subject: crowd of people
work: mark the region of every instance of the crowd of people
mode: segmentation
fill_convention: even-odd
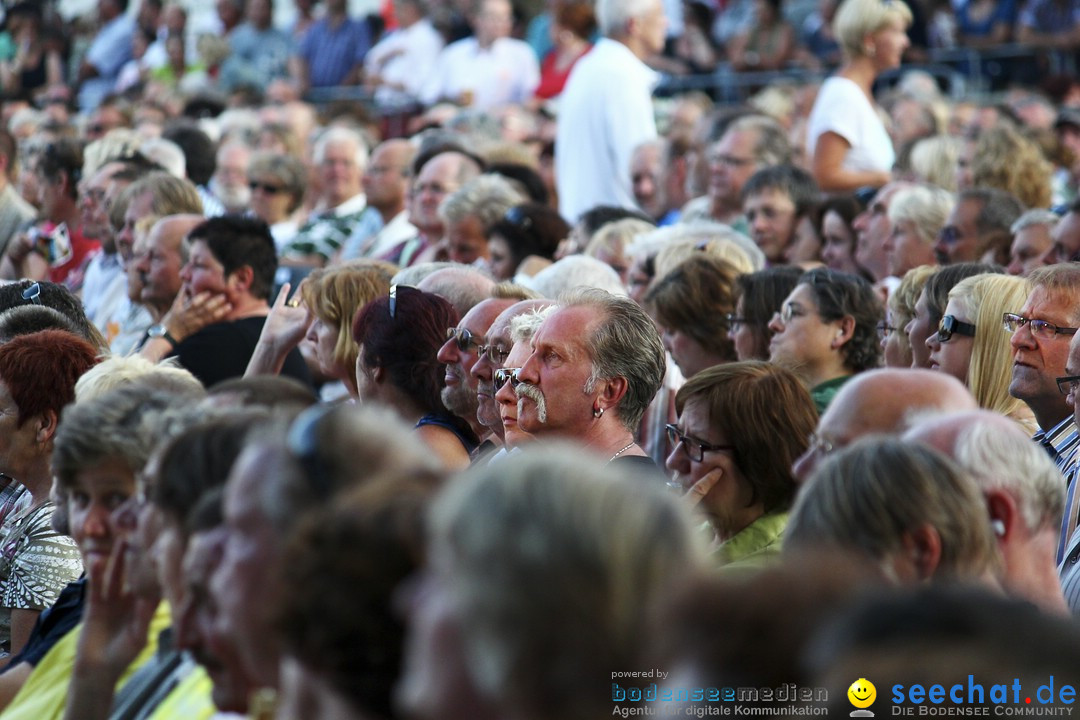
[[[1070,87],[1016,88],[991,102],[955,99],[918,72],[883,90],[879,79],[902,69],[918,27],[939,10],[887,0],[821,4],[837,54],[824,83],[767,88],[737,107],[695,93],[661,101],[652,96],[658,74],[678,51],[719,62],[711,17],[687,3],[680,21],[660,0],[560,0],[550,7],[552,55],[513,38],[510,2],[483,0],[465,12],[399,0],[388,30],[351,18],[343,0],[316,12],[304,2],[292,33],[274,29],[268,0],[219,1],[221,58],[195,70],[180,6],[100,0],[100,27],[68,85],[42,10],[18,4],[6,16],[15,61],[1,61],[0,159],[0,720],[222,718],[596,719],[614,714],[720,714],[726,702],[766,714],[913,713],[916,705],[1030,705],[1068,707],[1075,698],[1080,606],[1080,103]],[[771,65],[792,40],[782,3],[756,2],[752,30],[724,46],[743,70]],[[367,82],[380,113],[305,103],[305,91]],[[954,10],[998,39],[997,4],[976,1]],[[1049,23],[1062,4],[1033,0],[1015,12],[1022,39],[1032,17]],[[36,98],[8,86],[31,77],[25,52],[44,63]],[[853,682],[878,684],[876,701],[849,700]],[[137,60],[117,62],[127,32]]]

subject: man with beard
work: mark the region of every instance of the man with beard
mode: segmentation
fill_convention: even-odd
[[[541,441],[551,438],[572,439],[612,462],[618,459],[621,463],[655,467],[654,463],[633,439],[642,416],[663,382],[666,367],[663,343],[651,319],[632,300],[595,289],[579,289],[563,296],[554,312],[546,318],[532,339],[532,352],[517,373],[519,405],[518,422],[521,429],[536,436]]]
[[[247,211],[252,196],[248,183],[247,169],[252,155],[250,147],[242,142],[230,141],[222,145],[216,154],[216,166],[208,188],[222,203],[228,213],[243,213]]]
[[[515,299],[490,298],[481,302],[466,313],[457,327],[447,329],[448,339],[438,352],[437,359],[446,365],[446,383],[441,393],[443,403],[450,411],[468,422],[477,436],[484,440],[490,433],[489,428],[478,419],[478,378],[471,373],[482,352],[481,348],[489,344],[486,334],[497,316],[516,302]]]

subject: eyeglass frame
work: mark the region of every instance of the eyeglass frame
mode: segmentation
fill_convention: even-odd
[[[887,321],[882,320],[875,326],[879,340],[884,340],[888,338],[892,332],[898,332],[899,328],[887,324]]]
[[[501,390],[509,381],[513,390],[522,382],[520,378],[521,368],[499,368],[493,371],[493,384],[496,391]]]
[[[487,357],[488,361],[495,365],[501,366],[509,355],[511,350],[505,349],[498,352],[502,355],[502,359],[497,359],[494,354],[495,353],[496,343],[490,343],[486,345],[477,345],[477,356],[478,360]]]
[[[738,317],[736,313],[726,313],[725,317],[729,328],[733,332],[737,332],[740,328],[740,326],[745,325],[759,324],[752,321],[745,317]]]
[[[479,356],[481,347],[485,347],[480,342],[486,338],[480,338],[474,337],[473,333],[466,328],[459,328],[454,327],[446,329],[446,341],[454,340],[456,346],[460,352],[467,353],[471,351],[470,348],[475,347]]]
[[[1060,393],[1063,395],[1067,395],[1071,392],[1075,392],[1080,385],[1080,375],[1070,375],[1056,378],[1056,383]]]
[[[725,445],[709,444],[684,433],[674,424],[668,422],[665,426],[668,441],[674,450],[681,446],[687,458],[694,462],[703,463],[705,453],[726,450],[734,450],[735,446]],[[691,449],[692,445],[697,452],[697,458],[692,454]]]
[[[939,322],[937,333],[937,342],[944,343],[951,341],[953,335],[960,335],[975,338],[977,329],[975,325],[971,323],[967,323],[957,320],[955,316],[951,315],[944,315]]]
[[[1068,336],[1075,335],[1080,329],[1073,327],[1061,327],[1043,320],[1027,318],[1016,313],[1003,313],[1002,319],[1004,328],[1008,333],[1014,333],[1027,324],[1032,336],[1049,339],[1057,335],[1064,335]],[[1016,324],[1015,328],[1010,328],[1010,323]]]

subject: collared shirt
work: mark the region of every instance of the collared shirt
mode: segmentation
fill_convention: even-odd
[[[559,102],[555,156],[560,215],[574,223],[582,213],[598,205],[638,208],[632,192],[630,161],[634,147],[657,136],[651,93],[660,77],[634,55],[623,43],[602,37],[590,52],[575,64]]]
[[[383,226],[379,215],[379,226],[372,232],[364,225],[362,217],[343,249],[341,259],[346,260],[362,257],[378,258],[391,251],[401,243],[417,235],[418,229],[408,221],[408,210],[403,210]],[[377,213],[374,209],[370,208],[370,212]]]
[[[281,257],[297,257],[301,258],[312,255],[318,255],[325,261],[329,261],[348,239],[366,206],[366,196],[361,193],[345,201],[329,211],[319,214],[304,224],[293,238],[286,244],[281,253]]]
[[[87,316],[103,334],[107,331],[108,322],[127,295],[127,278],[118,253],[107,253],[101,252],[92,258],[88,264],[84,276],[82,292],[82,300]]]
[[[511,38],[498,38],[488,49],[481,48],[475,38],[465,38],[446,47],[440,54],[433,74],[421,93],[422,103],[431,104],[443,99],[458,101],[464,96],[471,97],[470,107],[482,110],[509,104],[519,104],[532,97],[540,79],[539,65],[531,48],[522,41]]]
[[[782,547],[782,538],[788,519],[788,512],[777,512],[763,515],[748,526],[720,545],[715,553],[725,568],[759,568],[777,560]]]

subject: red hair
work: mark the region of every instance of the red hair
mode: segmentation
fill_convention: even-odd
[[[22,426],[28,419],[40,416],[51,410],[59,419],[62,409],[75,400],[74,388],[78,379],[98,361],[96,349],[83,339],[62,330],[46,330],[19,336],[0,346],[0,380],[5,384],[19,411],[18,426]]]

